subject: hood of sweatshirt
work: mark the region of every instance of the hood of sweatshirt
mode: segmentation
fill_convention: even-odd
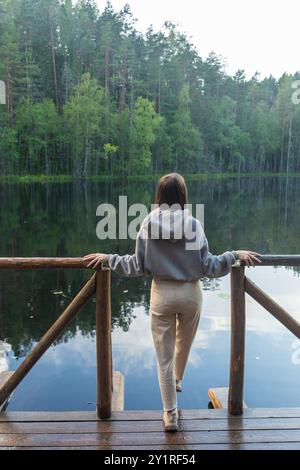
[[[158,207],[150,213],[145,224],[145,229],[147,226],[147,236],[152,239],[159,240],[164,240],[170,243],[176,243],[181,240],[184,240],[191,243],[196,243],[196,247],[201,248],[203,245],[205,236],[200,222],[192,216],[188,209],[162,209]]]

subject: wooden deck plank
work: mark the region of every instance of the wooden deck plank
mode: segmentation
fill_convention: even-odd
[[[16,411],[8,411],[4,413],[0,413],[0,422],[6,421],[13,422],[35,422],[60,421],[64,422],[75,421],[100,421],[95,411],[76,411],[60,412],[28,411],[24,412]],[[129,421],[160,420],[162,417],[162,411],[158,410],[136,410],[125,410],[121,412],[113,412],[111,417],[104,421]],[[179,410],[181,419],[191,419],[200,418],[204,419],[213,418],[227,418],[228,413],[224,410],[212,410],[204,409],[202,410]],[[298,415],[300,418],[300,410]]]
[[[155,432],[159,432],[163,431],[163,425],[162,420],[153,421],[138,421],[133,423],[132,421],[88,421],[84,422],[80,421],[76,422],[4,422],[0,423],[0,434],[55,434],[60,433],[64,434],[91,433],[118,433]],[[292,429],[296,429],[300,430],[300,418],[292,418],[248,419],[238,418],[234,420],[208,420],[204,419],[179,421],[179,430],[184,432],[191,431],[221,431],[232,430],[236,431],[249,430],[270,430],[275,429],[279,430]]]
[[[111,420],[98,420],[95,412],[17,412],[1,413],[0,428],[0,450],[9,449],[86,449],[121,450],[140,449],[151,450],[242,449],[300,449],[300,409],[284,408],[286,409],[246,409],[243,416],[228,416],[227,411],[223,409],[217,410],[182,410],[178,433],[165,433],[163,428],[161,411],[132,411],[114,412]]]
[[[209,444],[175,445],[140,446],[116,446],[112,447],[102,446],[80,446],[54,447],[56,446],[46,447],[41,446],[39,447],[1,447],[0,450],[53,450],[103,450],[107,451],[118,450],[147,450],[150,454],[152,451],[167,450],[300,450],[300,442],[277,442],[275,443],[257,443],[235,444]]]
[[[169,445],[147,446],[116,446],[112,447],[94,446],[90,446],[74,447],[70,446],[66,447],[4,447],[1,450],[42,450],[98,450],[102,451],[127,450],[127,451],[134,450],[145,450],[151,453],[152,451],[196,450],[249,450],[300,450],[300,442],[284,443],[278,443],[266,443],[262,444],[258,443],[250,444],[252,443],[244,444],[208,444],[186,445]]]
[[[99,421],[95,412],[91,411],[77,412],[79,411],[59,412],[41,412],[37,411],[31,412],[8,411],[0,413],[0,422],[22,422],[73,421]],[[248,408],[244,410],[243,418],[255,419],[256,418],[262,419],[267,418],[300,418],[300,408]],[[104,421],[128,421],[161,420],[162,416],[162,411],[158,410],[127,410],[113,412],[111,418]],[[241,418],[228,415],[227,409],[186,409],[184,410],[179,410],[180,418],[184,420],[191,419],[222,419],[235,420]]]
[[[240,444],[253,443],[300,442],[300,429],[295,430],[285,430],[223,431],[208,432],[204,431],[168,433],[162,432],[136,433],[88,433],[84,434],[80,433],[76,434],[2,434],[0,437],[0,448],[11,446],[15,447],[64,446],[110,446],[112,449],[119,445],[127,446],[150,445],[172,445],[213,444]]]

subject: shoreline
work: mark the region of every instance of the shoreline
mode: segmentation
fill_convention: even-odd
[[[121,176],[123,175],[107,176],[103,175],[91,176],[56,175],[12,175],[0,176],[0,184],[3,183],[65,183],[83,181],[115,181],[122,180],[135,181],[156,180],[164,174],[160,174],[142,175],[129,175]],[[239,173],[241,174],[233,173],[219,173],[203,173],[187,174],[183,175],[187,180],[191,181],[215,179],[258,177],[262,178],[271,177],[300,177],[300,173],[272,173],[268,172],[262,173]]]

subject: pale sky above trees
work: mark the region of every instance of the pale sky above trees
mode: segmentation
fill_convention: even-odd
[[[271,75],[278,78],[285,72],[294,73],[300,69],[299,23],[300,13],[300,2],[295,0],[152,0],[111,0],[113,7],[119,10],[126,2],[130,5],[134,16],[138,19],[137,28],[145,32],[151,23],[156,31],[167,20],[178,22],[186,33],[192,37],[192,41],[197,47],[201,56],[206,57],[212,50],[226,58],[228,73],[234,74],[237,69],[245,69],[248,79],[258,70],[261,74],[261,78]],[[101,11],[105,4],[105,0],[97,0]]]

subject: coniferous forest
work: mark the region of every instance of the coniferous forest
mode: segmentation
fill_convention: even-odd
[[[150,25],[145,35],[137,30],[134,15],[126,3],[121,11],[115,11],[109,2],[100,10],[96,2],[91,0],[0,0],[0,79],[6,84],[6,105],[0,105],[0,175],[70,175],[79,176],[102,175],[137,175],[154,174],[172,170],[187,174],[207,172],[236,173],[291,173],[300,171],[300,105],[293,102],[294,85],[300,74],[263,78],[258,73],[249,79],[243,70],[237,70],[233,77],[227,74],[223,58],[212,52],[205,58],[201,57],[189,38],[170,22],[166,21],[158,33]]]

